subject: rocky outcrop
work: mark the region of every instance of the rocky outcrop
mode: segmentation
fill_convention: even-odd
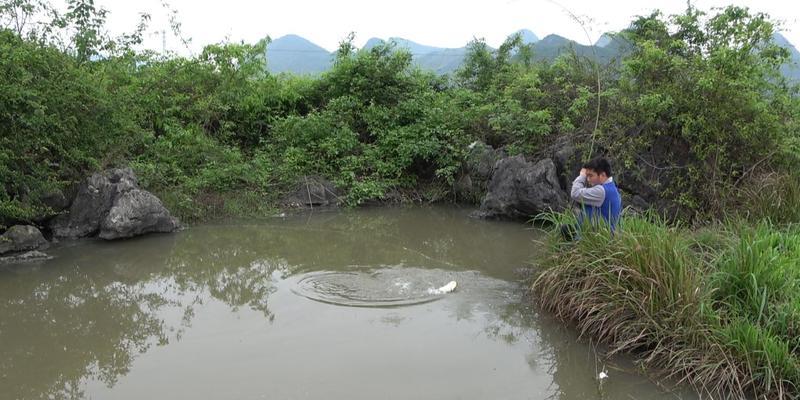
[[[52,211],[57,213],[68,209],[70,205],[69,199],[65,195],[61,190],[56,189],[52,189],[44,194],[41,198],[42,204],[51,209]]]
[[[685,141],[665,136],[658,137],[651,146],[624,163],[599,145],[593,147],[594,152],[589,156],[587,149],[578,138],[589,138],[589,135],[561,137],[539,156],[553,159],[560,185],[568,195],[572,180],[577,176],[584,161],[604,154],[608,158],[612,166],[612,174],[623,198],[623,206],[637,212],[652,210],[668,218],[676,218],[686,211],[673,200],[662,195],[663,189],[672,187],[685,171],[685,166],[691,163],[689,157],[691,153],[689,146]],[[643,127],[639,126],[627,130],[625,136],[635,137],[641,134]]]
[[[501,149],[494,149],[489,145],[479,142],[474,142],[469,147],[469,151],[466,158],[462,164],[461,171],[456,181],[454,189],[457,197],[460,200],[475,203],[479,203],[486,193],[489,181],[494,171],[494,167],[497,161],[505,157],[505,152]]]
[[[15,225],[10,228],[2,235],[0,235],[0,254],[13,253],[46,248],[49,245],[47,241],[36,227],[28,225]]]
[[[159,232],[171,232],[176,230],[179,226],[177,219],[172,217],[157,197],[146,191],[139,189],[134,189],[120,195],[116,200],[101,224],[98,237],[109,240],[132,237],[146,233]]]
[[[50,226],[54,236],[59,237],[75,238],[91,236],[100,233],[106,240],[133,236],[153,232],[171,232],[179,228],[178,220],[173,218],[157,198],[148,192],[138,188],[137,178],[130,168],[108,170],[92,175],[79,185],[76,196],[71,205],[68,213],[55,218]]]
[[[288,207],[315,207],[334,206],[338,205],[341,198],[335,186],[329,181],[324,178],[317,176],[305,176],[298,179],[294,189],[280,201],[282,205]]]
[[[546,211],[562,211],[568,207],[568,196],[560,186],[556,173],[556,168],[551,158],[544,159],[534,164],[525,160],[524,156],[520,155],[503,159],[497,162],[488,185],[488,191],[476,216],[486,218],[496,218],[500,217],[516,219],[527,219]]]

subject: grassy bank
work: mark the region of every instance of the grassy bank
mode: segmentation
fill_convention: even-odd
[[[585,232],[577,243],[561,243],[554,231],[548,254],[539,264],[541,271],[531,287],[539,304],[564,320],[573,322],[584,336],[608,345],[611,353],[632,353],[649,371],[690,383],[701,392],[724,398],[741,398],[746,395],[773,399],[796,398],[800,393],[800,293],[800,229],[794,226],[777,226],[767,222],[754,224],[731,222],[694,230],[671,226],[652,218],[633,217],[625,219],[623,230],[612,238],[606,231]]]

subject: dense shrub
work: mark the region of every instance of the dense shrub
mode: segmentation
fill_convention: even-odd
[[[409,196],[433,201],[451,188],[468,144],[478,139],[514,154],[538,154],[564,135],[576,138],[584,156],[603,152],[614,157],[618,169],[650,182],[659,197],[680,205],[687,216],[719,217],[749,208],[768,191],[757,190],[759,176],[787,177],[798,165],[798,95],[778,73],[788,53],[772,43],[773,25],[766,16],[731,6],[710,17],[690,7],[685,14],[666,18],[657,13],[639,18],[619,36],[628,42],[622,61],[605,65],[569,52],[550,62],[534,62],[535,49],[514,35],[495,50],[479,39],[471,43],[464,65],[450,78],[415,69],[410,53],[387,44],[356,51],[350,39],[342,43],[330,70],[317,77],[274,76],[265,71],[265,39],[254,44],[228,43],[208,45],[198,56],[189,58],[132,51],[144,28],[117,39],[102,35],[106,12],[87,0],[68,0],[69,11],[38,30],[0,30],[0,183],[0,220],[31,220],[48,212],[40,200],[49,193],[107,165],[133,163],[149,188],[194,201],[168,201],[193,209],[205,199],[243,193],[275,199],[302,175],[321,174],[343,188],[350,204],[431,188],[432,196]],[[755,216],[786,216],[756,208],[743,213]],[[770,191],[778,193],[786,180],[771,180]],[[648,161],[659,146],[673,150]],[[36,2],[28,11],[47,9],[46,2]],[[1,22],[14,16],[0,6]],[[797,195],[780,197],[791,203]]]

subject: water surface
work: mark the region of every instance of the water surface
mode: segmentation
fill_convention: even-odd
[[[597,357],[592,347],[561,324],[527,307],[518,271],[538,256],[541,233],[523,224],[469,219],[469,209],[446,207],[420,207],[306,213],[279,218],[229,221],[192,227],[176,234],[148,236],[126,241],[107,242],[90,240],[61,243],[48,251],[55,259],[38,263],[0,267],[0,398],[18,399],[566,399],[659,399],[692,397],[691,392],[668,393],[621,359],[607,360]],[[435,289],[453,280],[459,284],[454,293],[437,294]],[[595,377],[604,368],[611,376],[601,384]]]

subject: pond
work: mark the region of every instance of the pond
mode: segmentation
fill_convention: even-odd
[[[659,399],[695,397],[690,391],[668,393],[624,359],[604,360],[568,327],[528,306],[521,273],[541,251],[542,233],[526,224],[469,219],[470,208],[440,207],[378,208],[304,213],[256,220],[234,220],[193,226],[177,234],[148,236],[124,241],[65,241],[47,251],[55,258],[37,263],[0,266],[0,394],[9,399],[506,399]],[[436,290],[452,281],[458,285],[452,293]],[[596,378],[603,369],[610,376],[601,382]]]

